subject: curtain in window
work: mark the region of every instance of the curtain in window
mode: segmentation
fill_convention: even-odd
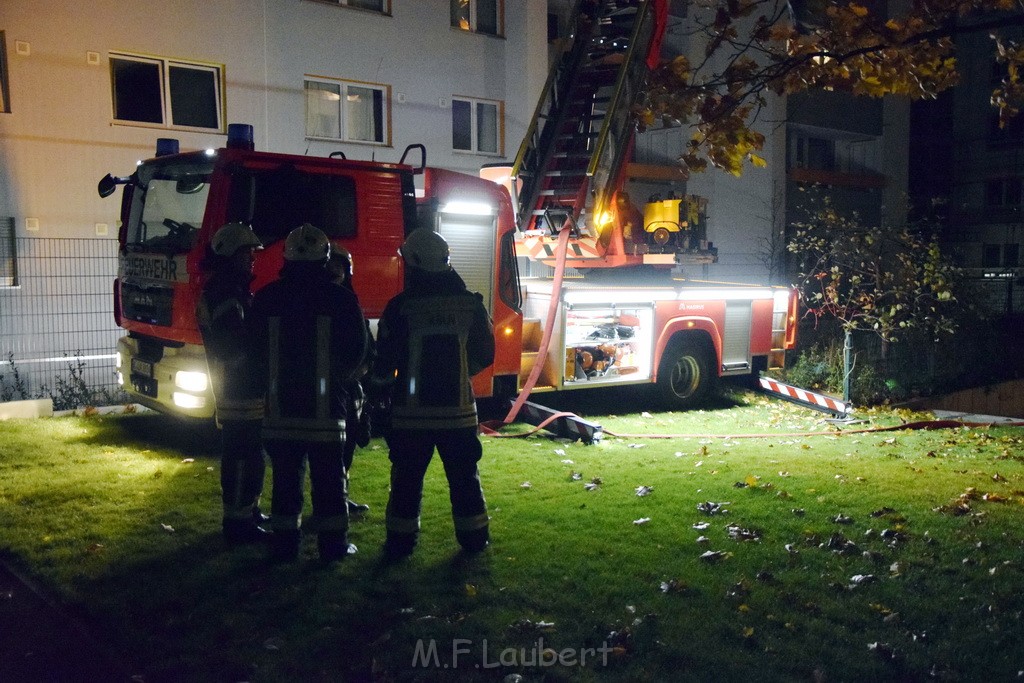
[[[498,153],[498,125],[497,106],[493,104],[477,103],[477,137],[478,151],[486,153]]]
[[[338,139],[342,139],[341,122],[341,88],[340,84],[306,81],[305,85],[306,103],[306,136],[315,137]]]

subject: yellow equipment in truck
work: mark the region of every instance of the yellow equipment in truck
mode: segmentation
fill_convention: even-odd
[[[677,247],[684,249],[698,246],[698,242],[704,240],[706,235],[706,199],[695,195],[676,196],[672,193],[664,199],[657,195],[651,196],[644,210],[644,230],[650,243],[663,247],[673,241],[677,242]]]

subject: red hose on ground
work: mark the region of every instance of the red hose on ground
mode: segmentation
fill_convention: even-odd
[[[956,420],[931,420],[929,421],[920,421],[893,426],[846,430],[803,432],[766,433],[750,434],[661,434],[619,433],[608,430],[602,430],[605,436],[628,439],[708,439],[712,438],[720,439],[770,438],[789,437],[832,436],[907,430],[924,430],[970,427],[974,428],[998,426],[1003,427],[1024,427],[1024,421],[1003,423],[981,422],[967,422]],[[520,438],[532,435],[560,417],[578,417],[571,413],[561,412],[549,417],[536,427],[526,432],[510,434],[502,434],[489,430],[483,433],[489,436],[508,438]]]

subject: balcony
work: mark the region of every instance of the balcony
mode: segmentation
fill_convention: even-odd
[[[885,187],[887,178],[883,175],[869,172],[856,173],[794,167],[788,170],[788,179],[793,182],[807,184],[819,184],[837,187],[842,187],[866,189],[879,189]]]

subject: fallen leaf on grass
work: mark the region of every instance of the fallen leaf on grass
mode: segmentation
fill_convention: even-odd
[[[584,485],[585,490],[590,491],[596,490],[600,487],[603,482],[599,477],[594,477],[592,480]]]
[[[719,551],[707,551],[698,557],[701,560],[710,563],[715,563],[733,556],[731,552]]]
[[[875,582],[878,580],[876,576],[871,574],[856,574],[850,578],[849,587],[850,589]]]
[[[692,525],[692,528],[696,530],[704,530],[710,527],[710,522],[699,522]]]
[[[747,529],[735,524],[731,524],[726,527],[727,532],[731,538],[741,541],[760,541],[761,535],[759,531],[751,529]]]
[[[861,549],[853,542],[840,533],[833,533],[830,537],[828,541],[819,545],[820,548],[827,549],[839,554],[849,555],[854,554],[859,554]]]
[[[687,591],[689,588],[685,581],[673,578],[660,583],[659,588],[661,592],[666,594],[670,593],[683,592]]]
[[[532,486],[531,482],[527,481],[520,484],[520,488],[525,489],[530,489],[533,487]]]
[[[570,479],[573,481],[577,481],[582,480],[582,473],[574,471],[570,473]]]
[[[633,524],[638,526],[646,524],[651,521],[651,518],[647,517],[643,517],[633,521]]]
[[[161,523],[161,526],[163,530],[168,532],[170,533],[174,533],[175,531],[174,527],[172,525]]]
[[[832,519],[833,522],[837,524],[848,525],[853,523],[853,518],[844,514],[839,514]]]
[[[717,514],[724,514],[728,512],[728,510],[722,506],[732,503],[724,502],[718,502],[706,501],[708,502],[698,503],[696,507],[698,511],[710,516]]]
[[[646,496],[653,492],[653,487],[649,486],[641,485],[636,488],[635,491],[636,495],[640,497]]]
[[[541,621],[535,622],[527,618],[521,618],[512,624],[511,627],[516,630],[523,631],[552,631],[555,627],[555,622]]]

